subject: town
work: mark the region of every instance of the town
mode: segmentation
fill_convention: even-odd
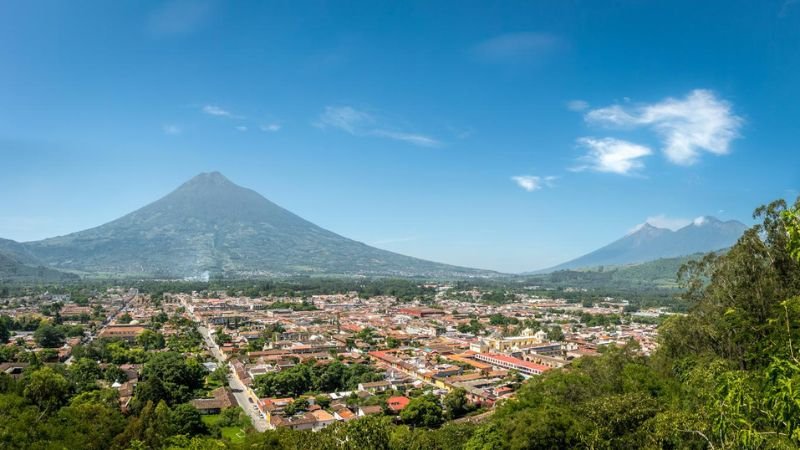
[[[503,302],[489,302],[496,292],[478,288],[461,289],[448,283],[419,285],[433,295],[428,299],[401,299],[391,295],[366,295],[356,292],[301,296],[291,295],[246,296],[236,292],[211,290],[149,294],[121,285],[73,299],[69,294],[44,293],[3,298],[0,305],[8,340],[0,350],[0,371],[18,377],[32,364],[64,365],[69,373],[79,367],[85,383],[116,390],[120,411],[139,410],[149,391],[179,389],[209,427],[220,423],[223,434],[234,440],[246,432],[283,428],[318,431],[333,424],[381,414],[405,424],[437,426],[446,421],[479,421],[493,413],[495,406],[512,397],[525,380],[571,364],[575,359],[604,352],[604,347],[634,345],[641,354],[650,354],[656,347],[656,328],[665,308],[632,311],[627,300],[608,297],[600,302],[582,302],[527,293],[503,293]],[[170,380],[168,375],[155,380],[148,368],[159,355],[176,354],[196,367],[192,381]]]

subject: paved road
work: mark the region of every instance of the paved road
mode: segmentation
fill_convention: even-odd
[[[258,399],[249,393],[248,389],[242,384],[235,373],[229,373],[227,378],[234,395],[239,405],[248,415],[257,431],[262,432],[267,429],[267,424],[266,419],[261,416],[259,411],[254,408]],[[228,367],[224,357],[219,348],[210,336],[210,330],[203,326],[198,326],[198,330],[203,337],[207,348],[222,366]]]

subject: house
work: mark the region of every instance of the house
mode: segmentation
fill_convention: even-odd
[[[291,397],[287,397],[285,398],[265,398],[259,399],[259,409],[266,413],[281,413],[288,405],[295,400]]]
[[[21,378],[25,369],[31,364],[27,363],[7,362],[5,363],[0,363],[0,372],[7,374],[16,379]]]
[[[384,409],[378,405],[373,406],[363,406],[359,407],[358,412],[358,417],[365,417],[363,416],[382,414]]]
[[[220,387],[211,392],[213,398],[201,398],[192,400],[191,403],[201,414],[216,414],[237,404],[236,400],[232,392],[227,387]]]
[[[551,367],[522,360],[508,355],[492,353],[480,353],[473,356],[477,359],[490,364],[507,369],[511,369],[516,370],[525,376],[539,375],[551,369]]]
[[[375,382],[361,383],[357,386],[359,391],[365,391],[373,393],[376,392],[381,392],[385,391],[391,387],[391,383],[388,381],[377,381]]]
[[[312,430],[315,428],[317,420],[315,416],[311,413],[306,413],[301,416],[289,417],[285,417],[277,415],[273,415],[269,416],[269,421],[270,427],[274,429],[279,428],[288,428],[294,430]]]
[[[145,327],[138,325],[124,324],[118,324],[116,325],[110,325],[103,329],[98,335],[99,338],[119,338],[129,342],[134,342],[138,336],[145,331]]]
[[[387,399],[387,407],[394,413],[398,413],[401,411],[409,404],[410,400],[408,397],[402,396],[394,396]]]
[[[358,417],[351,410],[345,407],[343,407],[335,411],[333,415],[335,419],[340,421],[347,422]]]
[[[317,431],[321,430],[330,425],[336,422],[335,417],[326,411],[321,409],[309,412],[316,420],[316,422],[313,427],[313,431]]]

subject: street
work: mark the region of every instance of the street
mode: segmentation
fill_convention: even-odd
[[[258,398],[250,394],[248,389],[242,384],[235,373],[229,373],[227,377],[229,385],[239,405],[242,409],[250,418],[256,430],[263,433],[267,428],[267,424],[266,419],[261,416],[259,411],[253,407],[257,404]],[[228,367],[224,357],[217,345],[213,340],[208,329],[202,325],[198,325],[198,330],[202,336],[208,349],[217,360],[221,366]]]

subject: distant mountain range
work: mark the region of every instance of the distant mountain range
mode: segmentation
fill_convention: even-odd
[[[536,273],[544,273],[567,269],[594,268],[601,266],[615,266],[633,264],[667,258],[671,258],[726,249],[736,243],[747,228],[743,223],[734,220],[722,221],[710,216],[696,218],[691,224],[674,231],[669,229],[656,227],[648,223],[642,225],[632,232],[618,240],[592,252],[554,267]]]
[[[238,186],[217,172],[200,174],[159,200],[116,220],[97,227],[63,236],[25,243],[0,239],[0,251],[19,265],[30,267],[41,265],[53,269],[95,276],[124,276],[170,278],[206,278],[210,276],[249,277],[255,276],[312,275],[412,276],[446,278],[480,277],[497,275],[493,272],[441,264],[377,249],[330,232],[278,206],[252,190]]]

